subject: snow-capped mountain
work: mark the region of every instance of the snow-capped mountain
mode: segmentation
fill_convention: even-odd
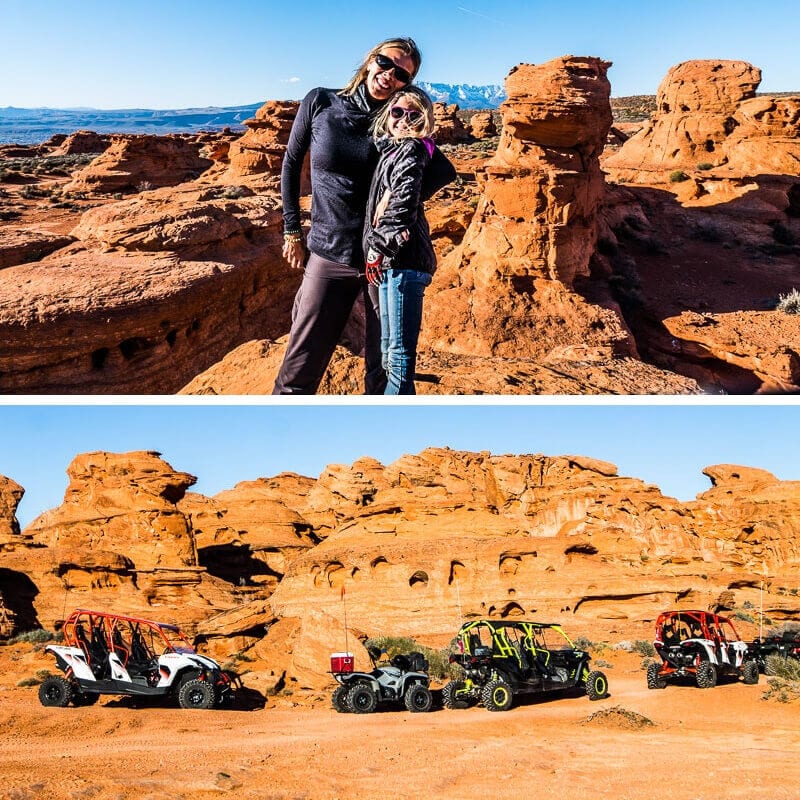
[[[490,85],[480,86],[465,84],[452,84],[420,82],[416,84],[426,92],[434,101],[448,104],[457,103],[461,109],[490,109],[497,108],[506,98],[503,87],[498,85]]]

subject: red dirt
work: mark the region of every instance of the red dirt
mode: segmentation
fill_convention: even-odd
[[[269,698],[266,708],[253,711],[198,711],[145,707],[135,708],[109,697],[91,708],[44,708],[38,702],[35,687],[19,688],[9,676],[20,669],[1,648],[0,657],[0,771],[2,800],[89,798],[100,800],[145,800],[168,797],[201,800],[227,794],[239,798],[367,798],[378,797],[479,798],[517,793],[564,799],[589,797],[640,800],[669,797],[711,800],[761,797],[796,798],[800,769],[796,756],[800,742],[796,707],[762,699],[764,677],[759,685],[727,684],[708,690],[670,684],[664,691],[648,691],[638,655],[603,652],[614,665],[607,669],[612,696],[593,704],[585,697],[549,698],[516,706],[506,713],[490,713],[482,708],[421,714],[393,710],[367,716],[339,715],[329,708],[327,696]],[[615,707],[641,714],[655,724],[637,729],[615,722],[614,715],[586,722],[594,712]]]

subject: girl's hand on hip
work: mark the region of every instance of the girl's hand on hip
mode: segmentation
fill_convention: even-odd
[[[302,269],[306,259],[306,248],[302,242],[284,241],[282,252],[283,257],[288,263],[292,269]]]

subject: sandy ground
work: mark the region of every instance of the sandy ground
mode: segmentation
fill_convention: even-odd
[[[110,697],[89,708],[44,708],[38,703],[36,687],[20,688],[6,678],[0,682],[0,798],[11,800],[42,798],[94,798],[101,800],[234,797],[251,798],[482,798],[500,796],[578,798],[733,800],[737,798],[797,798],[800,793],[800,707],[763,700],[764,677],[759,685],[727,684],[708,690],[670,684],[664,691],[648,691],[638,655],[620,653],[607,670],[612,695],[593,704],[584,696],[558,697],[551,695],[496,714],[479,707],[461,711],[436,710],[424,715],[391,709],[367,716],[338,714],[328,707],[327,696],[270,699],[266,707],[248,711],[189,711],[159,707],[133,707]],[[614,714],[588,721],[592,713],[617,707],[645,716],[653,725],[631,726],[625,717]]]

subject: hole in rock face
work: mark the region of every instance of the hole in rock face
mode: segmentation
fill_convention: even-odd
[[[715,146],[713,141],[709,139],[705,141],[705,148],[706,152],[710,152],[710,153],[715,151]]]
[[[517,602],[510,602],[503,607],[503,608],[500,612],[500,617],[504,619],[507,618],[520,618],[524,616],[524,610]]]
[[[569,547],[564,551],[566,555],[574,553],[586,555],[594,555],[598,553],[597,548],[587,543],[582,543]]]
[[[429,578],[426,572],[420,570],[415,572],[409,579],[409,586],[413,588],[424,588],[428,583]]]
[[[120,342],[119,347],[121,353],[126,360],[131,360],[139,353],[149,348],[148,347],[147,341],[139,337],[133,337]]]
[[[91,353],[91,358],[92,368],[95,370],[101,370],[104,366],[110,351],[109,348],[100,348]]]
[[[177,331],[173,329],[166,336],[166,340],[170,347],[174,346],[177,336]]]
[[[450,571],[448,579],[448,585],[452,585],[454,581],[461,581],[467,577],[467,571],[465,565],[459,561],[455,560],[451,562]]]

